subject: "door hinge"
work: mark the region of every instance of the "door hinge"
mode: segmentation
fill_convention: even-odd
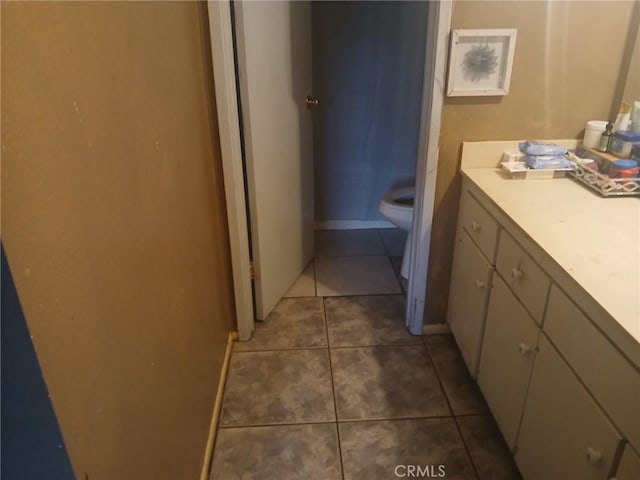
[[[252,280],[256,280],[257,278],[257,266],[252,260],[250,263],[250,279]]]

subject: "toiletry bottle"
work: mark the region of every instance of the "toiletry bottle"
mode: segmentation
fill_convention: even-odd
[[[598,147],[598,151],[605,152],[609,151],[610,146],[613,135],[613,124],[609,121],[606,126],[605,132],[602,133],[600,141]]]

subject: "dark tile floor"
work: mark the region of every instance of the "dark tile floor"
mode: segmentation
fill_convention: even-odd
[[[231,359],[212,463],[211,480],[254,479],[382,480],[406,477],[410,467],[428,469],[434,479],[442,468],[448,479],[505,480],[521,478],[475,384],[468,374],[454,340],[450,335],[415,337],[408,334],[403,325],[405,302],[403,295],[355,296],[284,298],[265,322],[259,324],[251,341],[236,344]]]
[[[412,476],[432,479],[443,473],[450,479],[507,480],[520,478],[507,449],[474,381],[470,377],[451,335],[411,336],[404,327],[406,282],[398,278],[406,234],[396,229],[316,232],[316,257],[265,321],[258,324],[252,340],[235,344],[230,364],[212,464],[211,480],[254,479],[382,480]]]

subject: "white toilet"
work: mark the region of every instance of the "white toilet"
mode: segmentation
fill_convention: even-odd
[[[412,227],[413,219],[413,204],[415,196],[415,187],[411,186],[397,189],[390,191],[383,196],[379,205],[379,211],[387,220],[406,232],[410,232]],[[408,234],[405,246],[401,270],[401,277],[408,279],[409,270],[410,246],[410,235]]]

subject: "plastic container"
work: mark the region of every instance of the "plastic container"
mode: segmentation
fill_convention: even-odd
[[[598,147],[602,134],[605,130],[608,121],[603,121],[593,120],[586,123],[585,131],[583,141],[583,145],[587,147],[595,149]]]
[[[610,144],[610,152],[615,155],[621,158],[627,158],[630,156],[632,148],[636,145],[640,145],[640,133],[636,133],[628,131],[616,131]]]
[[[637,161],[630,159],[621,159],[613,162],[609,174],[609,178],[630,178],[637,177],[640,171],[640,168]]]

